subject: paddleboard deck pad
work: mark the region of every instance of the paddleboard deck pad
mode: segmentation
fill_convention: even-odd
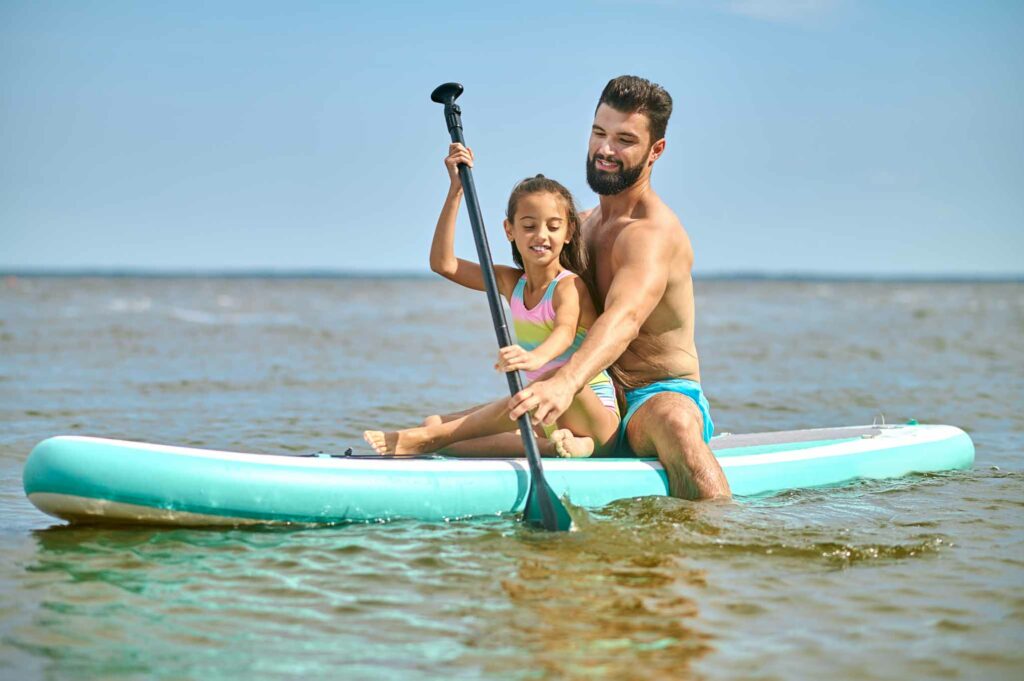
[[[37,444],[26,461],[23,477],[24,489],[31,502],[44,513],[76,523],[132,523],[200,526],[278,523],[326,524],[411,519],[434,521],[522,512],[531,478],[526,459],[349,456],[318,453],[306,456],[239,453],[77,436],[57,436]],[[792,489],[835,485],[857,479],[886,479],[910,474],[970,468],[974,460],[974,446],[966,432],[943,424],[851,427],[718,436],[710,443],[736,497],[766,495]],[[665,472],[655,458],[544,459],[545,476],[553,491],[578,506],[599,507],[617,499],[669,494]]]

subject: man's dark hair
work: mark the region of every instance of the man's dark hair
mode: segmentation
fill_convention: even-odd
[[[668,121],[672,112],[672,98],[666,90],[659,85],[637,76],[623,75],[609,81],[601,94],[597,108],[603,103],[623,113],[641,113],[648,118],[652,144],[665,136]]]

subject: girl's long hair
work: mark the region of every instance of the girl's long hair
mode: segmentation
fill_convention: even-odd
[[[566,212],[567,234],[559,259],[560,264],[566,269],[578,275],[584,274],[586,262],[580,231],[580,220],[572,194],[559,182],[540,174],[524,179],[515,186],[509,198],[506,215],[509,222],[514,222],[519,200],[524,196],[539,193],[549,193],[560,197]],[[514,241],[511,244],[513,260],[519,268],[524,269],[522,257]]]

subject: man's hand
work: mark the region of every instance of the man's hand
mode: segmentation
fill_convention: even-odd
[[[532,371],[540,368],[543,364],[537,356],[532,352],[528,351],[516,344],[501,348],[498,353],[498,358],[495,368],[500,371],[506,373],[517,370]]]
[[[518,420],[524,413],[533,412],[532,421],[538,425],[554,425],[556,420],[567,411],[573,400],[575,393],[572,386],[555,374],[549,378],[532,384],[512,397],[509,402],[510,417],[513,421]]]

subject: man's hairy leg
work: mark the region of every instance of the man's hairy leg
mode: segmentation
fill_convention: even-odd
[[[628,424],[627,433],[631,447],[639,456],[657,456],[667,474],[671,494],[676,497],[694,500],[729,498],[731,494],[726,478],[717,460],[703,438],[703,418],[699,409],[688,396],[667,392],[656,395],[641,405]]]

